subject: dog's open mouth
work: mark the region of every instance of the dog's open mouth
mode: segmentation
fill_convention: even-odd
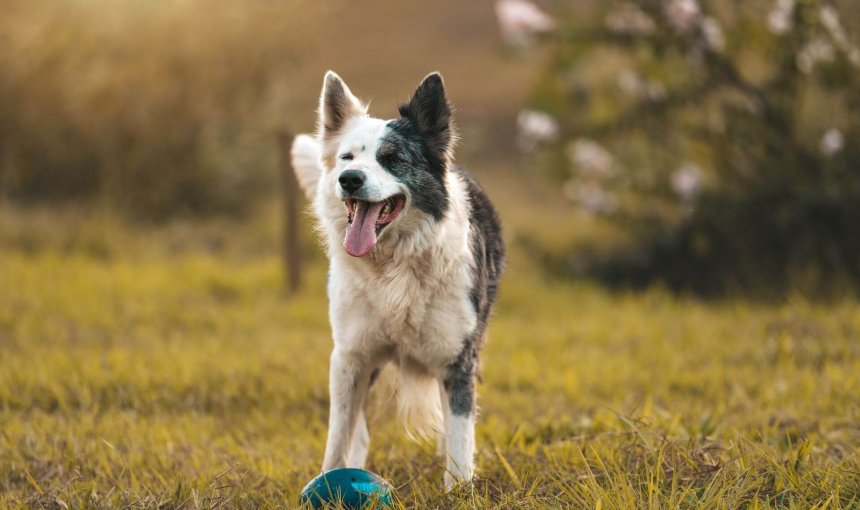
[[[347,253],[356,257],[361,257],[369,253],[376,244],[379,233],[399,215],[405,204],[405,197],[401,195],[395,195],[379,202],[371,202],[350,198],[345,200],[348,210],[348,224],[344,244]]]

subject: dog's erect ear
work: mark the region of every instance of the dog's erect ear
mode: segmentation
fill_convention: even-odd
[[[452,117],[452,108],[446,97],[444,85],[441,75],[435,72],[426,76],[415,91],[409,103],[400,106],[399,112],[402,117],[411,120],[415,125],[419,133],[427,142],[431,150],[446,163],[451,159],[455,136]]]
[[[328,71],[325,76],[321,94],[319,112],[320,132],[324,141],[337,133],[349,119],[355,116],[366,114],[366,109],[359,99],[353,95],[343,80],[333,71]]]
[[[336,147],[330,142],[337,136],[348,120],[356,116],[366,115],[366,106],[362,104],[360,100],[353,95],[343,80],[334,71],[328,71],[325,76],[320,98],[318,134],[322,144],[322,160],[327,168],[333,166]]]

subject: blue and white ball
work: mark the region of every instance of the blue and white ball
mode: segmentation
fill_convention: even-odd
[[[350,468],[342,468],[329,471],[317,477],[307,484],[302,491],[300,499],[302,504],[310,503],[311,507],[315,509],[321,508],[328,503],[339,503],[349,509],[367,509],[384,508],[392,504],[392,491],[389,484],[382,478],[375,474],[366,470]]]

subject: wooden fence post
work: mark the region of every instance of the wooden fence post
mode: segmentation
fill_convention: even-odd
[[[298,206],[299,196],[297,179],[292,168],[290,151],[293,138],[291,133],[287,130],[282,130],[278,134],[281,174],[283,193],[284,218],[283,223],[283,265],[286,281],[286,292],[291,293],[297,292],[301,286],[301,247],[298,229]]]

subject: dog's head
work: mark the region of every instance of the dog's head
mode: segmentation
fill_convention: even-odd
[[[442,220],[448,207],[446,180],[454,139],[451,107],[447,100],[442,79],[438,72],[429,75],[420,83],[409,102],[399,107],[400,118],[392,120],[370,118],[364,104],[354,96],[341,78],[332,71],[325,76],[319,107],[319,135],[322,145],[323,174],[319,182],[317,202],[318,212],[328,220],[326,227],[334,237],[340,235],[347,253],[356,257],[366,256],[378,244],[398,237],[421,222]]]

